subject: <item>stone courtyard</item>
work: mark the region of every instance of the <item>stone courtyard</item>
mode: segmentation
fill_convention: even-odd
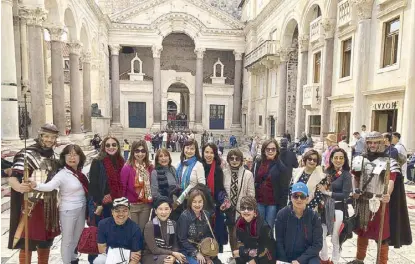
[[[1,225],[1,264],[13,264],[18,263],[18,250],[11,250],[7,249],[7,245],[9,233],[9,210],[2,212]],[[405,246],[399,249],[390,248],[389,263],[398,264],[402,264],[415,263],[415,246],[414,244],[410,246]],[[356,236],[355,236],[343,244],[341,263],[346,263],[354,258],[356,250],[356,242],[357,244]],[[60,246],[61,242],[61,238],[60,236],[55,239],[53,247],[52,246],[49,262],[51,264],[56,264],[61,263]],[[407,197],[407,202],[411,226],[412,236],[415,237],[415,199]],[[376,262],[376,244],[372,241],[369,246],[368,255],[364,263],[371,264]],[[224,253],[220,254],[219,257],[223,263],[226,263],[231,256],[230,248],[228,245],[224,247]],[[180,153],[172,153],[173,162],[171,163],[174,165],[178,163],[180,159]],[[415,194],[415,186],[406,186],[406,192]],[[87,255],[83,254],[80,257],[80,263],[84,264],[88,263],[87,259]],[[35,251],[32,257],[32,263],[38,263]],[[89,166],[85,166],[84,171],[85,172],[89,171]],[[329,242],[329,246],[331,247],[331,243]]]

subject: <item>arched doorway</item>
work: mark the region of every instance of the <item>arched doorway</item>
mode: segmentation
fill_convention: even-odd
[[[184,84],[180,82],[177,82],[170,85],[167,91],[167,100],[168,98],[167,105],[167,128],[175,130],[181,130],[188,129],[189,119],[189,113],[190,95],[188,87]],[[176,102],[178,102],[178,106]]]

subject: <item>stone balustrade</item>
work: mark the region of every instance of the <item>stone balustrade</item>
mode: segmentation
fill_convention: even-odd
[[[252,51],[245,56],[245,67],[247,67],[251,66],[260,60],[268,56],[278,56],[278,52],[277,41],[271,40],[267,40],[263,42],[257,47]]]
[[[322,18],[321,16],[310,22],[310,42],[312,43],[320,40],[323,31],[321,23]]]
[[[307,84],[303,86],[303,107],[308,110],[317,109],[318,109],[320,100],[320,84]]]
[[[340,28],[345,27],[351,25],[356,18],[355,14],[355,10],[353,9],[352,4],[350,0],[343,0],[338,3],[337,26]]]

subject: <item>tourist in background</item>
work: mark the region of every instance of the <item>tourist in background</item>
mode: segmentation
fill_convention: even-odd
[[[258,210],[263,219],[268,223],[271,228],[273,228],[277,212],[287,204],[287,199],[289,191],[289,185],[291,176],[284,165],[279,158],[279,147],[277,142],[274,138],[270,140],[266,140],[262,145],[261,152],[261,158],[255,162],[253,170],[255,185],[255,192],[258,203]]]
[[[144,140],[141,140],[133,142],[131,150],[132,154],[124,166],[121,172],[122,195],[128,199],[130,204],[130,209],[131,219],[138,224],[142,231],[149,218],[151,209],[151,204],[153,200],[151,191],[150,176],[154,168],[149,159],[149,155],[146,142]]]
[[[143,256],[141,262],[143,264],[173,264],[177,262],[183,264],[185,263],[186,259],[184,255],[179,252],[179,248],[177,240],[177,232],[176,223],[168,218],[172,211],[172,202],[168,197],[162,196],[158,196],[154,201],[153,205],[154,215],[150,221],[146,223],[144,230],[144,247]]]
[[[386,156],[390,157],[398,162],[399,158],[399,154],[398,151],[392,143],[392,137],[391,133],[383,133],[382,135],[384,140],[385,148],[385,152],[384,152]]]
[[[364,137],[361,136],[359,132],[354,132],[353,135],[355,139],[355,141],[353,145],[352,144],[352,148],[353,154],[352,155],[353,157],[361,155],[363,153],[365,145],[365,141]]]
[[[276,264],[275,256],[276,254],[275,247],[275,242],[272,230],[265,220],[259,215],[256,201],[254,197],[250,196],[244,196],[240,202],[240,210],[241,214],[236,223],[236,236],[238,241],[239,249],[232,249],[232,252],[237,264]]]
[[[167,131],[163,131],[161,135],[162,135],[162,148],[166,148],[167,150],[168,146],[167,144],[168,142],[168,135]]]
[[[124,139],[123,149],[124,151],[124,160],[127,161],[130,153],[130,144],[127,139]]]
[[[298,166],[299,166],[297,157],[295,153],[288,149],[288,145],[289,141],[285,138],[282,138],[280,141],[280,153],[279,157],[282,162],[287,168],[289,174],[292,175],[293,168],[298,168]]]
[[[59,197],[60,201],[59,208],[59,217],[62,231],[61,250],[62,263],[67,264],[78,263],[78,256],[75,252],[80,237],[85,225],[86,207],[87,202],[86,198],[88,194],[88,178],[82,173],[82,169],[85,163],[86,158],[81,148],[77,145],[67,145],[60,154],[59,162],[62,169],[47,183],[38,183],[32,180],[31,185],[34,190],[42,192],[49,192],[55,190],[59,190]]]
[[[233,149],[228,152],[227,157],[227,161],[229,165],[224,171],[224,186],[230,201],[232,210],[226,214],[227,220],[226,222],[228,226],[230,246],[232,251],[237,250],[237,244],[235,224],[236,220],[239,216],[239,212],[241,212],[241,198],[248,196],[255,198],[255,189],[253,176],[250,170],[245,169],[242,163],[243,156],[242,152],[238,149]],[[255,208],[257,207],[255,203]]]
[[[224,178],[223,171],[221,167],[221,158],[219,157],[218,150],[217,146],[213,143],[208,143],[202,147],[202,163],[204,167],[205,176],[207,185],[214,200],[215,204],[214,231],[216,239],[219,245],[219,252],[223,253],[223,245],[228,244],[228,234],[227,229],[225,223],[225,218],[222,210],[228,209],[230,206],[230,202],[224,186]]]
[[[329,166],[326,170],[327,178],[327,185],[318,184],[318,188],[323,195],[323,197],[325,208],[321,217],[323,232],[323,247],[320,253],[321,264],[338,264],[340,260],[340,242],[339,240],[340,230],[344,217],[344,212],[347,211],[347,200],[353,188],[352,185],[352,178],[350,171],[349,161],[346,152],[340,148],[332,151]],[[328,254],[328,247],[326,241],[327,234],[332,236],[331,242],[333,246],[332,258],[330,261]]]
[[[171,165],[172,163],[172,159],[170,153],[165,149],[161,149],[157,151],[155,159],[155,169],[152,171],[150,183],[151,183],[151,192],[154,200],[159,196],[163,196],[170,197],[170,193],[174,190],[179,188],[176,176],[176,172],[175,168]]]
[[[392,135],[392,144],[394,145],[398,152],[398,160],[397,160],[401,167],[402,173],[402,174],[405,178],[407,175],[407,165],[408,167],[407,160],[407,151],[405,147],[400,140],[401,136],[400,133],[396,132],[393,132]]]
[[[338,148],[337,138],[335,134],[328,134],[326,138],[325,139],[327,145],[327,149],[323,152],[322,157],[322,165],[325,169],[326,168],[329,166],[329,162],[331,153],[334,149]]]
[[[250,156],[248,156],[245,160],[244,164],[244,168],[250,171],[252,171],[253,165],[253,158]]]

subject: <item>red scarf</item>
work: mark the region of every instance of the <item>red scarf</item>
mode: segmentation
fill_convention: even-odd
[[[108,155],[103,159],[103,163],[107,176],[110,193],[112,199],[116,199],[122,197],[122,188],[120,178],[120,174],[121,170],[124,165],[124,161],[119,155],[116,159],[116,164],[114,168],[114,166],[109,155]]]
[[[73,174],[79,181],[81,183],[85,193],[85,196],[88,196],[88,185],[89,183],[87,177],[83,174],[81,170],[79,168],[76,172],[72,167],[65,165],[65,168],[71,171]]]
[[[238,229],[244,232],[247,232],[247,227],[249,224],[250,228],[249,227],[250,234],[248,234],[252,237],[258,237],[259,235],[259,231],[261,231],[256,229],[258,229],[257,222],[257,217],[256,217],[249,223],[244,220],[243,217],[239,217],[236,224],[237,229]]]
[[[207,179],[207,185],[209,188],[211,192],[211,196],[214,197],[214,175],[216,166],[216,162],[214,160],[211,165],[209,173]]]

